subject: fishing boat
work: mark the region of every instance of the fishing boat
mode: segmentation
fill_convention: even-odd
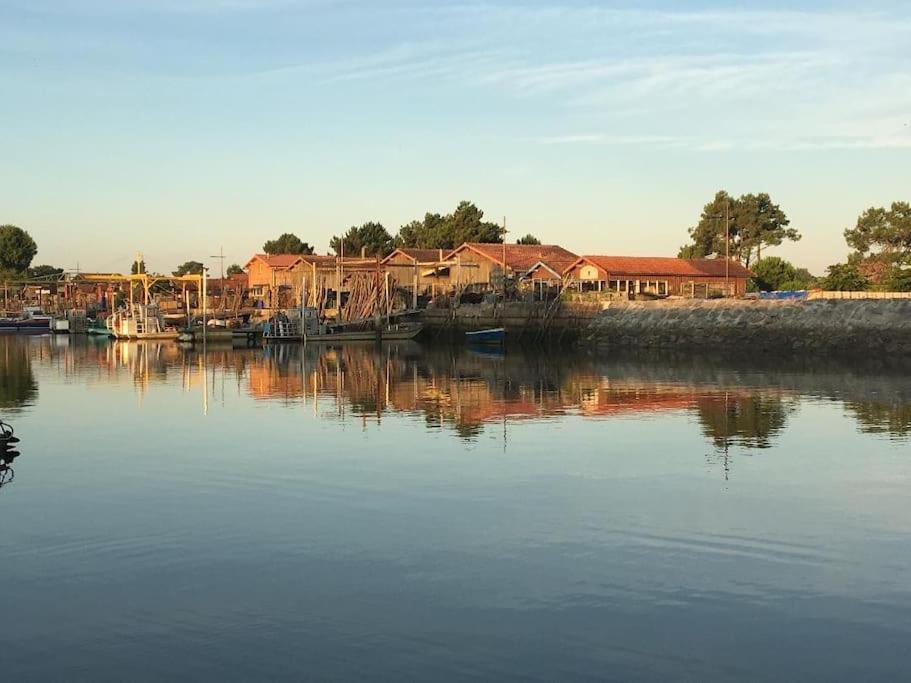
[[[411,340],[419,335],[423,328],[421,323],[410,322],[396,323],[365,320],[343,323],[321,323],[314,309],[303,309],[300,315],[280,314],[266,323],[263,328],[263,340],[267,342],[293,341],[315,343],[367,342]]]
[[[156,304],[133,304],[130,309],[118,311],[107,318],[106,323],[113,336],[118,339],[143,340],[176,340],[180,334],[177,329],[166,325],[159,308]]]
[[[505,328],[493,328],[482,330],[466,332],[466,340],[471,344],[502,345],[505,340]]]
[[[384,326],[380,329],[347,330],[343,327],[328,326],[314,333],[306,332],[301,334],[299,329],[283,327],[271,330],[267,328],[263,333],[264,341],[271,342],[295,341],[309,343],[337,343],[389,341],[400,341],[413,339],[419,335],[423,328],[423,323],[398,323]]]
[[[31,306],[25,308],[21,316],[15,318],[9,317],[0,318],[0,332],[5,333],[40,334],[48,333],[52,331],[53,317],[44,313],[40,307]]]
[[[325,331],[315,334],[305,334],[304,340],[309,343],[369,342],[382,341],[399,341],[415,339],[423,328],[423,324],[414,322],[388,324],[379,330],[372,329],[352,331],[347,331],[342,327],[327,327]]]

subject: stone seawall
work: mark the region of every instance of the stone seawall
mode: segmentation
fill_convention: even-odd
[[[504,326],[510,338],[515,340],[534,339],[572,340],[578,337],[601,313],[601,303],[533,302],[508,302],[492,304],[463,304],[454,308],[429,308],[421,312],[420,319],[431,333],[461,335],[468,331]]]
[[[602,347],[731,348],[747,350],[786,351],[792,350],[813,351],[819,350],[866,354],[870,353],[911,354],[911,300],[824,300],[802,301],[714,300],[665,300],[652,302],[619,302],[607,304],[605,310],[592,320],[582,337],[584,342]]]

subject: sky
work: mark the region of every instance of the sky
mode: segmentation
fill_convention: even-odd
[[[449,212],[462,200],[474,201],[492,221],[506,220],[512,239],[529,232],[582,254],[675,255],[715,191],[771,193],[803,235],[802,241],[770,250],[818,273],[847,255],[843,232],[865,208],[911,199],[911,8],[905,1],[677,2],[405,0],[0,0],[0,221],[27,228],[40,246],[35,262],[94,271],[125,271],[138,250],[151,270],[166,271],[191,258],[219,268],[212,256],[223,247],[228,262],[244,263],[268,239],[290,230],[325,253],[331,236],[355,224],[377,219],[391,231],[427,212]]]

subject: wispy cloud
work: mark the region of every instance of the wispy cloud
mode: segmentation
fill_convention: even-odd
[[[911,148],[911,132],[879,136],[824,136],[777,140],[761,139],[703,139],[691,136],[657,135],[640,135],[574,134],[539,137],[533,141],[545,145],[592,145],[615,146],[639,146],[666,149],[683,149],[705,152],[719,152],[748,150],[795,151],[872,149],[898,149]]]

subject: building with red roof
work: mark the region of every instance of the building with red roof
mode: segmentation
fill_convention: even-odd
[[[728,291],[729,295],[742,296],[746,291],[747,281],[753,274],[738,262],[721,258],[686,259],[665,257],[643,257],[588,255],[579,258],[563,271],[563,275],[581,290],[611,291],[627,295],[646,293],[662,296],[676,295],[685,296],[707,296]]]
[[[507,275],[519,279],[527,278],[539,280],[558,281],[562,280],[562,272],[579,259],[577,255],[557,245],[533,245],[490,243],[464,243],[446,256],[446,260],[454,264],[456,271],[455,282],[464,286],[472,284],[492,284],[494,279],[505,270]]]

